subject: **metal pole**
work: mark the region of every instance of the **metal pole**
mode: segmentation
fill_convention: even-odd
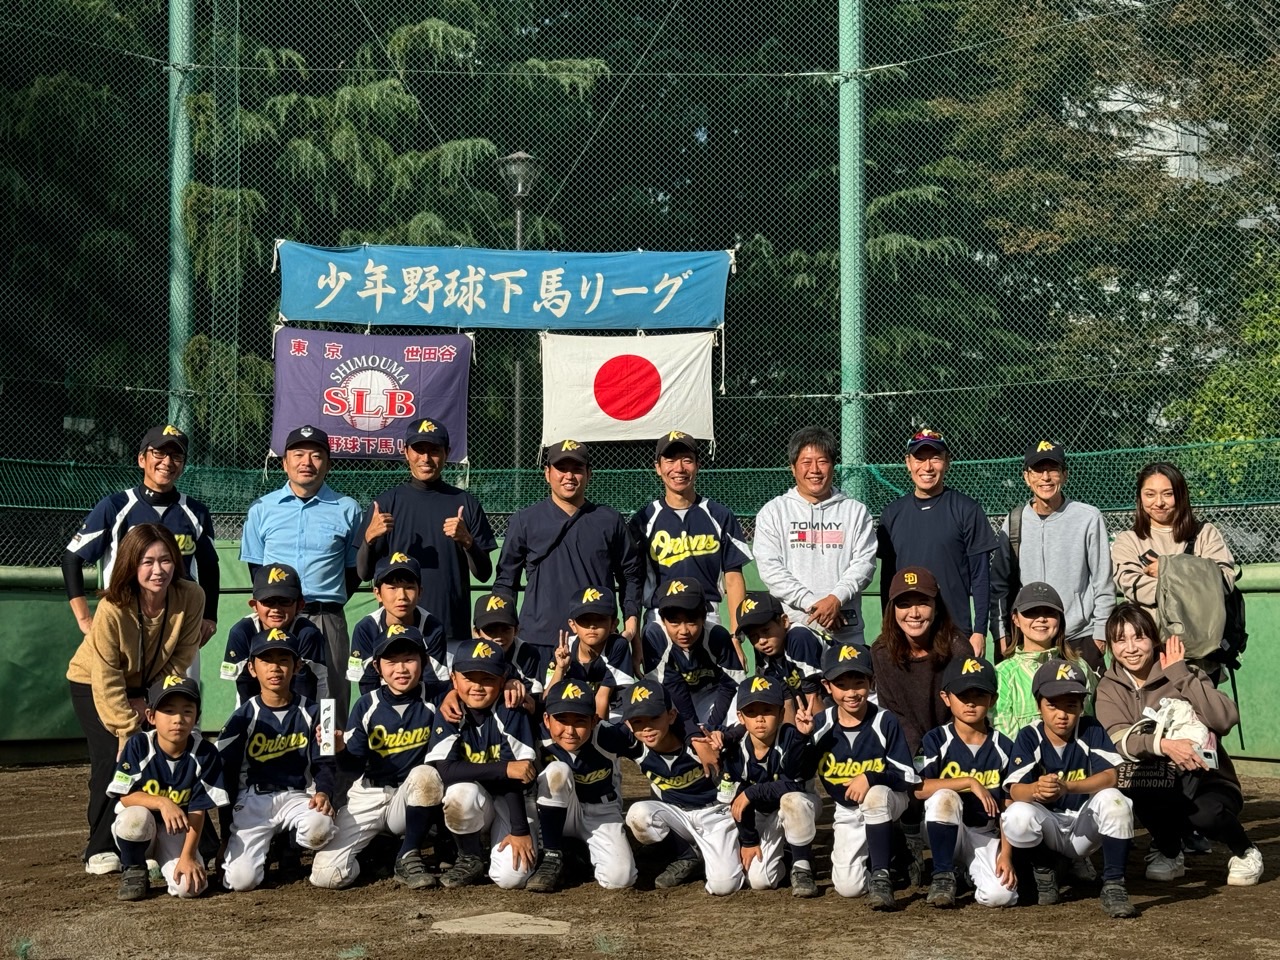
[[[183,232],[182,213],[183,196],[190,180],[192,163],[190,130],[184,100],[187,93],[188,66],[193,60],[193,6],[191,0],[169,0],[169,71],[168,94],[170,165],[169,201],[169,384],[168,421],[188,432],[192,429],[187,402],[187,385],[182,355],[192,335],[192,297],[190,260]]]
[[[518,506],[521,502],[520,498],[521,478],[521,434],[522,412],[522,364],[518,360],[514,363],[512,383],[514,396],[513,411],[514,424],[512,433],[514,478],[513,485],[513,504]]]
[[[518,194],[514,197],[515,213],[515,250],[519,251],[523,249],[523,218],[522,199]]]
[[[840,302],[841,391],[843,395],[841,413],[841,463],[846,473],[846,492],[865,502],[867,494],[865,419],[864,400],[860,397],[864,389],[864,220],[862,135],[863,131],[862,44],[862,0],[839,0],[839,68],[843,77],[839,91]]]

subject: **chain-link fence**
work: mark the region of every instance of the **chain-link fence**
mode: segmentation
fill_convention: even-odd
[[[1069,445],[1072,494],[1114,512],[1132,508],[1135,469],[1155,457],[1182,463],[1202,512],[1228,523],[1231,542],[1246,560],[1277,559],[1280,511],[1243,507],[1276,502],[1280,426],[1280,249],[1276,240],[1280,91],[1280,5],[1193,0],[1046,2],[844,0],[862,22],[862,63],[839,62],[837,2],[484,2],[181,0],[13,0],[5,7],[0,92],[0,224],[6,340],[1,357],[0,563],[52,563],[78,517],[104,493],[135,483],[136,440],[149,425],[175,418],[195,439],[184,488],[209,503],[229,536],[250,500],[280,482],[276,463],[267,464],[278,277],[271,273],[273,239],[511,247],[515,210],[496,171],[496,157],[521,149],[540,158],[543,171],[525,207],[525,245],[576,250],[739,248],[726,299],[725,391],[715,397],[716,445],[699,487],[746,517],[788,484],[784,438],[804,422],[839,428],[851,404],[865,424],[865,463],[845,462],[841,475],[878,509],[905,488],[904,439],[925,423],[945,431],[959,460],[951,479],[997,515],[1023,496],[1019,455],[1027,440],[1049,436]],[[482,330],[471,383],[469,484],[496,516],[543,495],[537,463],[542,393],[535,333]],[[841,271],[858,262],[839,237],[839,99],[846,83],[860,86],[863,112],[865,352],[842,357]],[[602,452],[591,495],[627,510],[657,493],[649,443],[611,445]],[[399,475],[397,466],[340,461],[333,484],[365,502]]]

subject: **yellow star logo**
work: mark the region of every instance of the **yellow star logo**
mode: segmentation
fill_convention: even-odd
[[[741,604],[739,610],[740,615],[749,613],[755,609],[758,605],[757,601],[747,598]]]
[[[423,420],[420,425],[417,432],[422,433],[435,432],[437,429],[436,425],[430,420]]]
[[[564,689],[563,696],[566,699],[576,699],[583,696],[583,690],[578,686],[572,683],[568,683]]]
[[[630,703],[638,703],[646,700],[651,697],[651,692],[649,688],[639,685],[633,687],[630,697]]]
[[[983,669],[982,665],[977,659],[969,658],[965,660],[960,673],[964,674],[981,673]]]
[[[289,638],[288,634],[281,628],[273,628],[268,632],[267,640],[272,642],[281,641],[287,641]]]
[[[593,587],[589,587],[583,593],[581,601],[583,603],[590,603],[602,599],[602,592]]]
[[[164,678],[162,689],[167,689],[173,686],[180,685],[183,681],[183,677],[175,675],[169,675]]]
[[[501,596],[491,595],[486,604],[486,611],[505,609],[506,603]]]
[[[272,567],[268,573],[267,582],[270,584],[282,582],[288,580],[288,572],[280,567]]]
[[[471,654],[472,658],[487,658],[493,656],[493,648],[486,643],[480,642],[474,646]]]
[[[1051,451],[1054,449],[1054,445],[1051,441],[1043,440],[1039,442],[1039,443],[1036,449],[1039,452]]]
[[[751,692],[758,692],[772,689],[771,685],[765,677],[754,677],[750,689]]]
[[[1058,668],[1055,680],[1076,680],[1079,678],[1070,664],[1064,663]]]
[[[673,580],[668,586],[666,592],[666,596],[670,596],[680,594],[686,591],[689,586],[684,581],[678,580]]]
[[[845,645],[840,648],[838,656],[838,662],[842,662],[848,660],[857,660],[860,656],[859,651],[854,646]]]
[[[185,435],[179,429],[172,425],[166,425],[162,431],[162,435],[167,436],[182,437]]]
[[[674,441],[683,439],[687,439],[688,435],[680,430],[670,431],[667,437],[668,441]]]
[[[386,636],[390,637],[400,635],[406,633],[406,626],[399,624],[387,625],[386,632]]]
[[[572,440],[566,440],[562,442],[560,449],[563,452],[578,450],[581,446],[579,442]]]
[[[405,554],[401,552],[395,552],[389,558],[389,562],[393,564],[400,563],[407,563],[410,558]]]

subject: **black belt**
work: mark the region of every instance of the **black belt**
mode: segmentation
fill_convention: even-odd
[[[366,775],[363,779],[366,785],[371,787],[384,789],[390,787],[398,788],[403,781],[397,777],[373,778]]]
[[[302,614],[307,615],[341,615],[345,609],[342,604],[334,602],[322,602],[316,601],[305,604],[302,610]]]
[[[260,795],[285,792],[296,788],[273,784],[254,784],[249,786],[253,792]]]

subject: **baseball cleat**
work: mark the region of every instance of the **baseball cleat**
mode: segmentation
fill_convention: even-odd
[[[894,895],[891,876],[887,869],[878,869],[871,873],[867,882],[867,894],[871,909],[879,911],[896,911],[898,907]]]
[[[479,881],[485,874],[486,867],[484,860],[473,855],[460,854],[454,865],[441,876],[440,883],[447,888],[456,888],[471,885]]]
[[[1130,901],[1124,883],[1119,881],[1104,881],[1100,896],[1100,904],[1102,909],[1109,917],[1119,919],[1137,916],[1137,911]]]
[[[149,892],[149,886],[148,871],[145,865],[132,865],[123,869],[117,896],[118,900],[127,902],[144,900]]]
[[[412,889],[424,889],[435,887],[438,882],[436,878],[428,873],[420,853],[416,851],[411,851],[396,861],[394,869],[393,879],[397,882],[405,885]]]
[[[792,896],[800,898],[812,898],[818,896],[819,892],[815,882],[812,870],[804,867],[793,867],[790,874],[790,881]]]
[[[957,887],[955,872],[945,871],[947,872],[935,872],[932,877],[930,887],[925,901],[936,908],[950,908],[956,905]]]
[[[682,858],[674,861],[665,868],[655,879],[655,886],[661,888],[670,888],[682,885],[696,879],[702,868],[701,860],[694,858]]]
[[[1057,904],[1060,898],[1056,870],[1052,867],[1035,866],[1034,871],[1034,876],[1039,905],[1044,906]]]

